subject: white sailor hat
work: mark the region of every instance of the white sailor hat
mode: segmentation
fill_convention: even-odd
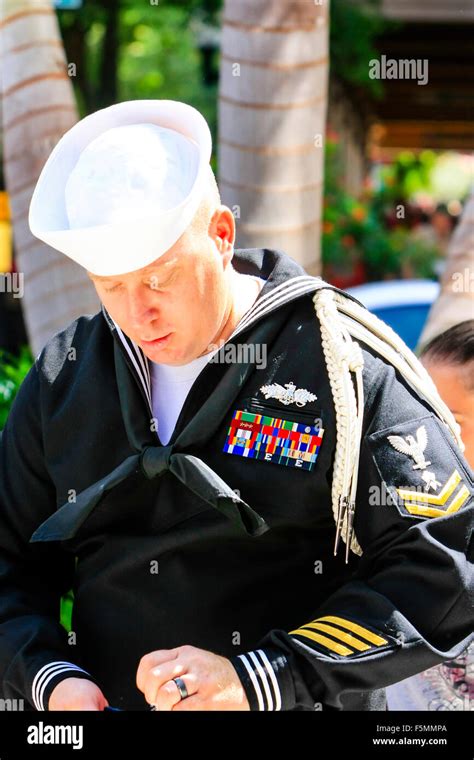
[[[119,103],[91,114],[74,125],[59,141],[46,161],[35,188],[29,208],[29,227],[35,236],[66,255],[94,274],[105,276],[123,274],[146,266],[166,252],[184,232],[198,209],[207,182],[212,146],[212,140],[208,124],[198,110],[183,102],[168,100],[138,100]]]

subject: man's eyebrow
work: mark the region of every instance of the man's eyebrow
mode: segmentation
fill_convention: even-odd
[[[120,275],[114,276],[115,275],[105,276],[101,276],[90,273],[90,278],[101,282],[105,282],[111,280],[117,279]]]
[[[175,271],[176,267],[171,265],[171,262],[169,265],[163,266],[157,271],[156,266],[146,270],[145,271],[143,276],[148,276],[152,274],[157,275],[155,276],[161,277],[162,275],[167,277]]]

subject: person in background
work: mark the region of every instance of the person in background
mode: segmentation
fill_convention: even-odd
[[[474,274],[473,226],[474,222],[474,189],[465,204],[462,213],[450,240],[446,255],[446,266],[440,277],[440,293],[431,308],[420,337],[417,354],[424,350],[425,346],[434,338],[460,322],[472,319],[474,315],[472,285]]]
[[[461,428],[461,436],[465,445],[465,458],[470,467],[474,469],[474,319],[470,319],[453,326],[430,340],[421,351],[420,360],[431,376],[442,398],[450,409]],[[388,709],[393,710],[474,710],[474,645],[472,644],[455,660],[446,662],[402,681],[387,688]]]
[[[450,409],[461,428],[461,436],[465,445],[465,457],[470,466],[474,469],[474,318],[455,325],[434,338],[426,345],[422,351],[420,358],[423,364],[431,376],[442,398]],[[472,310],[474,315],[474,303]]]

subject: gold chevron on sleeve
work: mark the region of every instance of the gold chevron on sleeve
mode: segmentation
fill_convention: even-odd
[[[446,509],[442,509],[420,505],[414,504],[404,504],[405,507],[410,514],[412,514],[429,517],[436,517],[456,512],[466,501],[470,495],[468,488],[464,485],[463,485]]]
[[[437,517],[456,512],[467,500],[471,494],[468,489],[463,483],[451,501],[448,501],[455,492],[462,480],[460,473],[455,469],[446,482],[438,495],[426,493],[420,493],[419,491],[399,488],[396,489],[397,493],[403,501],[403,505],[410,514],[426,517]]]
[[[419,503],[426,504],[433,506],[441,506],[445,504],[461,481],[461,476],[456,469],[449,478],[438,495],[420,493],[420,492],[404,489],[397,488],[396,490],[400,497],[406,501],[415,501]]]
[[[313,641],[330,651],[345,657],[359,652],[363,652],[389,643],[387,639],[356,623],[337,616],[324,616],[289,632],[291,634],[297,634]],[[322,633],[328,633],[333,638],[329,638]],[[333,639],[339,639],[340,643]]]
[[[323,646],[327,649],[343,656],[346,656],[354,653],[352,650],[324,636],[302,627],[301,628],[290,631],[291,634],[298,634],[310,639]]]
[[[388,643],[388,640],[376,634],[370,630],[358,624],[340,617],[338,616],[324,616],[313,622],[325,621],[336,624],[357,634],[374,644],[380,646]]]
[[[333,626],[318,622],[306,624],[304,627],[322,631],[328,633],[334,637],[342,641],[348,645],[359,651],[365,651],[371,648],[370,645],[358,639],[354,636],[339,629]]]

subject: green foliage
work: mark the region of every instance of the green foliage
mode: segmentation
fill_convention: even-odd
[[[202,112],[208,122],[215,141],[217,133],[217,102],[218,50],[204,52],[199,46],[198,24],[216,26],[223,0],[161,0],[157,5],[137,0],[85,0],[83,7],[77,12],[59,11],[58,16],[68,61],[77,63],[77,75],[73,82],[81,116],[116,102],[135,99],[176,99],[189,103]]]
[[[65,628],[68,633],[72,630],[72,611],[74,599],[74,595],[72,590],[70,590],[61,598],[60,609],[60,619],[61,625]]]
[[[390,231],[390,243],[392,250],[396,255],[398,262],[405,262],[413,276],[423,278],[433,278],[435,275],[434,266],[440,255],[438,248],[434,245],[417,238],[412,234],[411,230],[404,227],[397,227]]]
[[[439,254],[436,247],[412,235],[412,231],[404,225],[404,221],[390,219],[397,204],[407,205],[410,190],[423,188],[430,179],[431,156],[427,154],[417,162],[408,162],[406,156],[402,154],[398,161],[382,170],[376,190],[366,191],[358,198],[351,197],[344,188],[340,147],[336,134],[329,134],[326,139],[325,156],[325,185],[323,209],[322,260],[324,266],[351,268],[358,263],[363,267],[365,277],[369,280],[378,280],[390,277],[400,277],[407,271],[412,277],[434,277],[434,266]],[[416,163],[418,175],[413,174]]]
[[[331,71],[339,78],[349,84],[364,87],[373,97],[380,97],[384,94],[382,82],[369,78],[369,63],[371,59],[380,58],[380,53],[376,46],[376,41],[385,31],[398,25],[383,18],[380,11],[380,0],[367,0],[363,3],[356,3],[352,0],[331,0],[330,13],[330,57]]]
[[[381,167],[379,173],[379,187],[377,195],[377,200],[380,205],[393,204],[401,200],[408,201],[417,193],[423,192],[430,193],[431,187],[431,177],[437,161],[437,156],[433,151],[425,150],[416,155],[410,151],[402,151],[393,163]]]
[[[68,61],[77,63],[77,76],[73,80],[81,116],[117,101],[142,98],[167,98],[185,101],[199,109],[208,120],[215,143],[217,135],[217,86],[219,62],[219,49],[212,50],[200,48],[199,29],[202,23],[217,31],[220,27],[224,0],[160,0],[156,5],[142,0],[86,0],[79,11],[57,11]],[[356,3],[352,0],[331,0],[330,50],[331,72],[350,85],[365,88],[376,97],[382,95],[382,82],[369,78],[369,61],[380,56],[375,43],[386,30],[396,26],[382,17],[380,10],[380,0],[367,0],[363,3]]]
[[[21,384],[33,363],[34,360],[29,346],[23,346],[18,357],[4,350],[0,349],[0,431],[4,427],[12,404]]]
[[[213,125],[216,119],[216,86],[204,86],[200,55],[189,14],[183,7],[164,5],[160,8],[141,4],[138,7],[120,11],[120,53],[118,71],[118,86],[119,100],[158,98],[181,100],[196,106]]]

